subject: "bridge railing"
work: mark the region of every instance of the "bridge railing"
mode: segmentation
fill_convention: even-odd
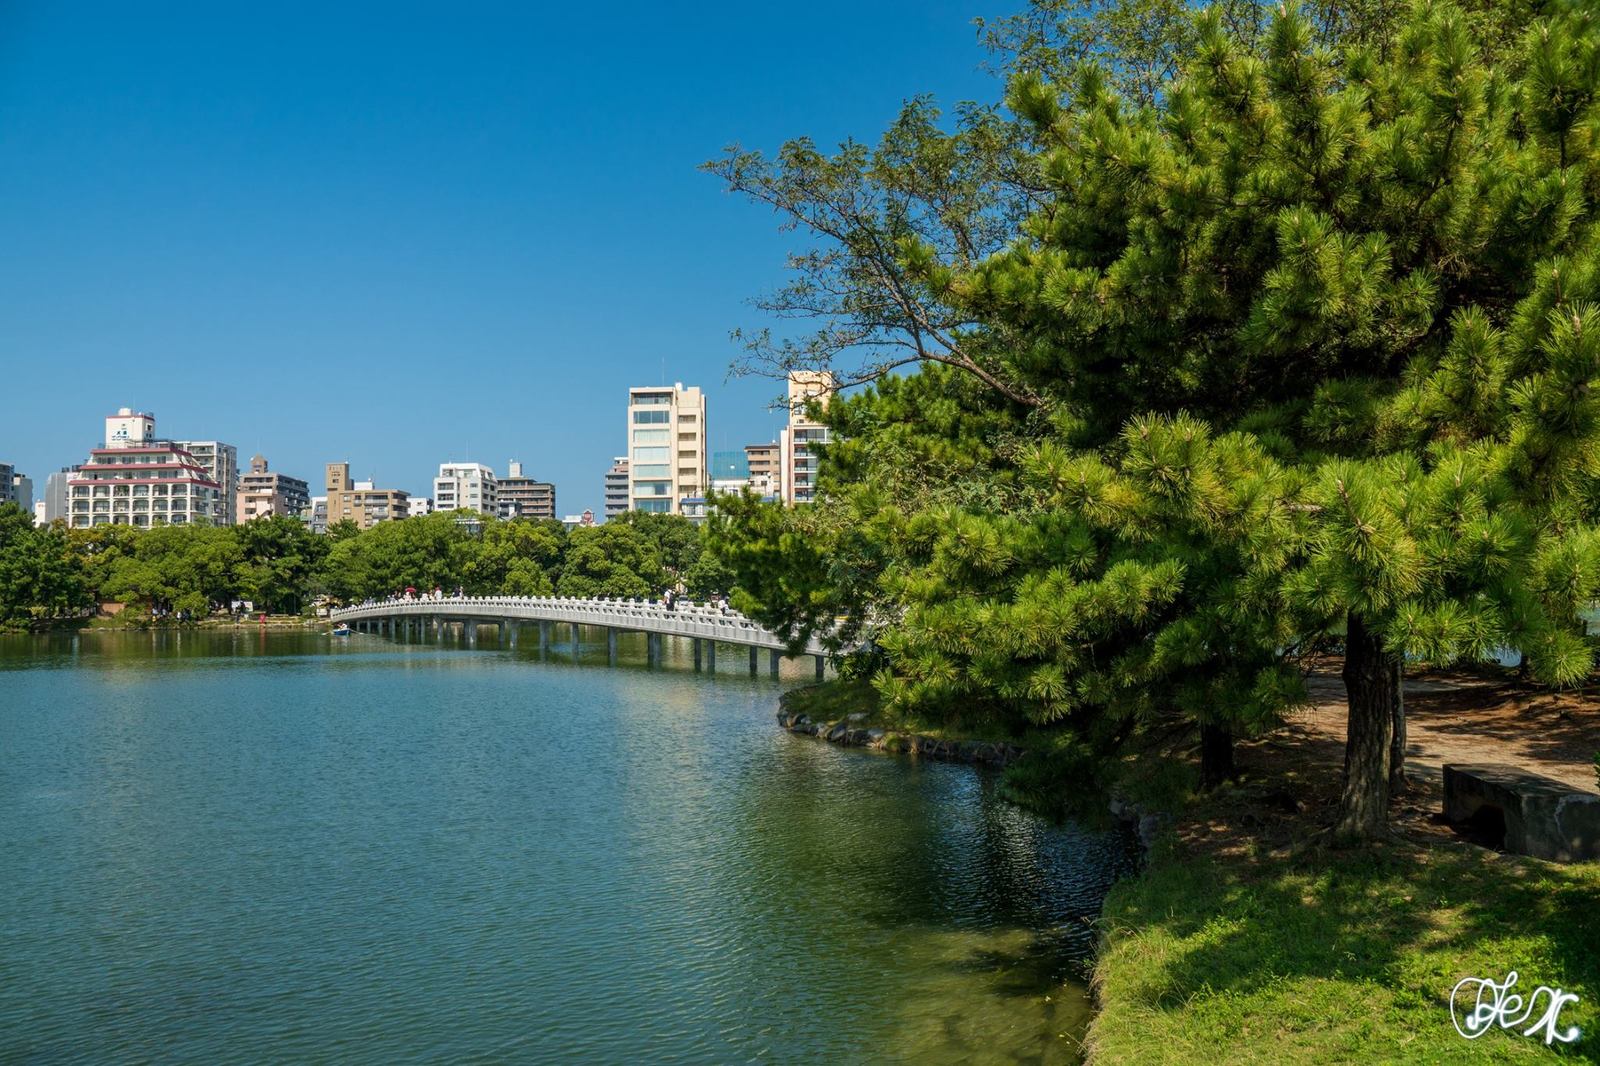
[[[417,615],[500,620],[546,621],[607,626],[783,649],[783,640],[736,611],[706,605],[680,604],[669,609],[660,602],[538,596],[532,597],[487,597],[403,598],[369,602],[331,610],[330,620],[341,621],[404,615]],[[825,654],[820,642],[814,639],[805,650],[805,654]]]

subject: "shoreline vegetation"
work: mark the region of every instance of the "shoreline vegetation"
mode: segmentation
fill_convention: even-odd
[[[1105,901],[1092,988],[1096,1010],[1084,1043],[1088,1063],[1099,1065],[1336,1061],[1525,1062],[1557,1057],[1540,1040],[1497,1030],[1469,1043],[1452,1030],[1447,995],[1463,973],[1500,980],[1515,969],[1524,995],[1546,983],[1580,996],[1561,1013],[1561,1025],[1600,1031],[1600,863],[1557,864],[1496,852],[1440,824],[1440,784],[1430,776],[1417,781],[1395,813],[1392,836],[1359,849],[1332,850],[1310,842],[1338,802],[1337,749],[1311,747],[1299,735],[1242,743],[1236,778],[1214,791],[1172,789],[1111,801],[1118,812],[1139,811],[1139,837],[1146,851],[1139,871],[1113,886]],[[983,754],[1006,744],[1009,767],[1024,766],[1026,749],[1006,738],[906,720],[886,711],[869,683],[833,680],[784,692],[777,718],[782,729],[839,744],[919,757],[998,765]],[[1566,1049],[1561,1058],[1600,1062],[1600,1044],[1587,1040]],[[1062,815],[1008,788],[1006,798],[1045,815]]]

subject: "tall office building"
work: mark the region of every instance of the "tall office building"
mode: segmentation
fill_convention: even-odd
[[[0,504],[11,502],[17,503],[25,511],[32,510],[31,492],[31,480],[22,475],[17,474],[12,464],[0,463]],[[26,499],[22,496],[20,491],[26,482],[27,492]]]
[[[436,511],[445,512],[461,509],[499,516],[499,499],[498,480],[493,470],[482,464],[466,462],[449,462],[440,465],[438,475],[434,481],[434,506]]]
[[[629,460],[625,455],[613,459],[612,465],[605,475],[604,518],[608,520],[628,510],[629,478]]]
[[[221,495],[220,486],[192,454],[175,442],[156,440],[154,416],[124,408],[106,419],[105,447],[91,450],[89,461],[72,471],[67,482],[70,509],[69,522],[74,529],[115,523],[145,528],[162,525],[216,525]]]
[[[41,501],[44,505],[43,519],[45,523],[68,519],[69,512],[69,481],[78,468],[73,466],[64,468],[47,476],[43,496]]]
[[[220,490],[212,525],[231,525],[235,523],[239,482],[236,446],[216,441],[186,441],[176,440],[171,442],[191,454],[217,484]]]
[[[404,519],[409,514],[408,493],[397,489],[375,489],[371,481],[353,482],[350,476],[350,463],[337,461],[326,465],[326,502],[324,526],[347,520],[354,521],[360,529],[366,529],[379,522]],[[313,529],[318,520],[313,517]]]
[[[782,496],[787,504],[810,503],[814,497],[818,457],[812,446],[826,443],[829,438],[829,429],[811,417],[808,408],[812,400],[825,407],[836,383],[833,375],[826,371],[791,371],[788,380],[789,423],[780,433],[780,448]]]
[[[707,487],[706,402],[700,389],[676,384],[672,387],[640,387],[629,389],[628,420],[630,470],[629,509],[665,513],[682,513],[682,502],[687,498],[702,498]]]
[[[236,521],[241,524],[255,519],[274,515],[295,517],[301,515],[310,505],[309,486],[305,481],[280,473],[271,471],[264,455],[257,454],[251,458],[249,472],[240,476],[239,483]]]
[[[508,474],[499,481],[500,516],[504,518],[517,518],[556,519],[555,486],[551,483],[541,482],[524,474],[522,462],[511,460],[508,464]]]

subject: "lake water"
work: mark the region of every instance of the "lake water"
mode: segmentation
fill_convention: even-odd
[[[658,671],[645,668],[643,638],[624,637],[622,665],[605,667],[605,647],[501,650],[293,633],[213,631],[0,638],[0,1061],[155,1061],[866,1062],[1071,1062],[1088,1013],[1079,977],[1102,895],[1129,862],[1124,838],[1053,827],[1000,801],[988,773],[842,749],[779,731],[773,718],[779,691],[810,673],[805,663],[783,680],[693,673],[681,646]]]

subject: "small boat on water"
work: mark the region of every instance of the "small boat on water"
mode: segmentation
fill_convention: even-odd
[[[351,635],[351,630],[348,624],[341,623],[333,628],[331,632],[331,636],[347,636]]]

